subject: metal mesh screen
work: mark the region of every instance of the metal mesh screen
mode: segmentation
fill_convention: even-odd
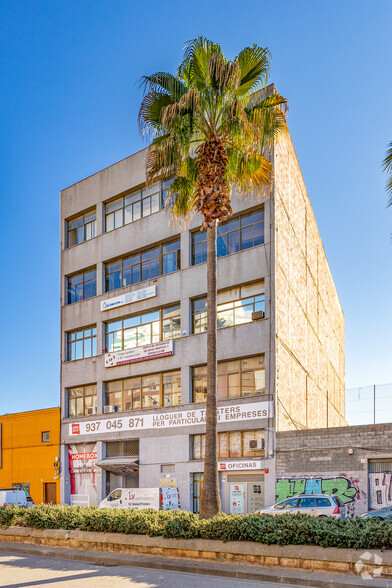
[[[388,460],[369,460],[368,466],[369,468],[369,473],[391,473],[392,471],[392,461]]]
[[[120,441],[114,442],[108,442],[106,445],[106,454],[108,458],[125,457],[132,457],[139,458],[139,440],[135,439],[135,440]]]

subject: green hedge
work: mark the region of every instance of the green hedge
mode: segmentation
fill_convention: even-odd
[[[148,535],[182,539],[217,539],[225,541],[251,541],[266,544],[286,545],[290,544],[362,549],[392,549],[392,522],[371,519],[363,520],[358,519],[336,520],[332,518],[316,518],[301,514],[293,515],[286,514],[274,517],[270,515],[221,515],[208,520],[202,520],[196,515],[185,511],[121,510],[63,506],[40,505],[34,508],[8,507],[0,507],[0,526],[7,527],[14,525],[25,526],[41,529],[60,529]]]

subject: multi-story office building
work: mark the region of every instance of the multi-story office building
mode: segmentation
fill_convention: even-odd
[[[157,487],[165,474],[176,478],[183,508],[197,511],[203,474],[206,380],[206,233],[200,231],[201,217],[197,215],[186,228],[172,219],[164,207],[166,184],[145,188],[145,149],[64,190],[61,194],[61,387],[62,501],[69,503],[96,503],[117,487]],[[233,217],[218,228],[218,321],[219,467],[223,509],[245,511],[275,501],[275,430],[344,425],[344,319],[291,140],[288,134],[280,138],[271,155],[274,165],[275,181],[271,196],[264,202],[233,197]],[[237,486],[242,496],[233,508],[232,493]]]

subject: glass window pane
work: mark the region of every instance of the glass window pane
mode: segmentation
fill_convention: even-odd
[[[121,208],[120,210],[116,210],[114,214],[114,222],[115,228],[121,227],[123,224],[123,211]]]
[[[235,309],[235,324],[237,325],[247,323],[252,321],[252,315],[254,307],[253,304],[251,305],[246,305],[240,306]]]
[[[132,204],[138,201],[140,201],[141,197],[141,190],[138,190],[124,197],[124,204],[127,205]]]
[[[130,328],[132,329],[124,330],[124,349],[133,348],[137,346],[137,328]]]
[[[83,216],[81,216],[69,222],[68,223],[68,227],[71,231],[71,229],[75,229],[83,225]]]
[[[218,236],[217,239],[217,257],[219,258],[228,254],[227,245],[227,235],[222,235],[224,236]]]
[[[92,355],[92,350],[91,339],[86,339],[84,342],[84,357],[87,358],[91,357]]]
[[[145,198],[154,194],[160,192],[160,185],[159,183],[155,183],[149,188],[144,187],[142,193],[143,198]]]
[[[234,398],[239,397],[240,393],[239,382],[239,374],[230,374],[229,373],[228,378],[229,398]]]
[[[141,321],[144,325],[145,324],[150,322],[159,321],[160,315],[159,311],[155,311],[153,312],[147,313],[141,316]],[[163,312],[164,316],[165,314],[165,310]],[[167,310],[169,310],[170,309],[165,309]]]
[[[141,218],[141,202],[135,202],[137,203],[133,204],[133,221],[137,220]]]
[[[239,432],[230,432],[229,435],[229,457],[241,457],[242,455],[241,433]]]
[[[229,453],[228,440],[229,438],[228,433],[220,433],[218,436],[218,454],[219,458],[225,458],[229,457]]]
[[[95,268],[84,272],[84,281],[90,280],[96,278],[96,270]]]
[[[122,208],[123,204],[123,200],[124,199],[120,198],[116,200],[111,202],[106,205],[106,212],[109,213],[115,211]]]
[[[129,317],[123,320],[123,325],[124,329],[136,326],[140,324],[141,322],[141,317],[140,315],[136,315],[138,316]]]
[[[137,346],[141,346],[146,345],[151,343],[151,326],[152,325],[148,324],[146,325],[142,325],[138,327],[137,338]]]
[[[147,199],[143,199],[142,204],[143,202],[143,217],[147,216],[151,214],[151,203],[150,198],[145,198]]]
[[[110,231],[114,229],[114,213],[111,213],[106,215],[106,231]]]
[[[239,239],[239,231],[234,231],[236,232],[229,233],[227,236],[227,253],[230,254],[237,252],[240,250]]]
[[[264,210],[260,210],[250,214],[242,216],[241,219],[241,227],[248,226],[248,225],[260,222],[264,220]]]
[[[178,238],[177,240],[169,243],[163,244],[162,249],[163,254],[164,254],[176,251],[180,249],[180,241]]]

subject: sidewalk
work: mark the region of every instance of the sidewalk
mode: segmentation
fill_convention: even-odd
[[[290,568],[264,568],[257,566],[247,566],[236,564],[223,563],[189,560],[177,558],[165,558],[158,556],[145,556],[92,551],[82,551],[65,548],[44,546],[29,544],[0,542],[0,552],[9,552],[35,556],[43,556],[82,561],[100,565],[115,566],[124,565],[136,567],[197,574],[202,575],[212,575],[224,577],[265,582],[271,582],[301,586],[324,588],[352,588],[356,586],[367,586],[371,588],[392,588],[392,579],[373,578],[365,581],[360,576],[299,570]]]

